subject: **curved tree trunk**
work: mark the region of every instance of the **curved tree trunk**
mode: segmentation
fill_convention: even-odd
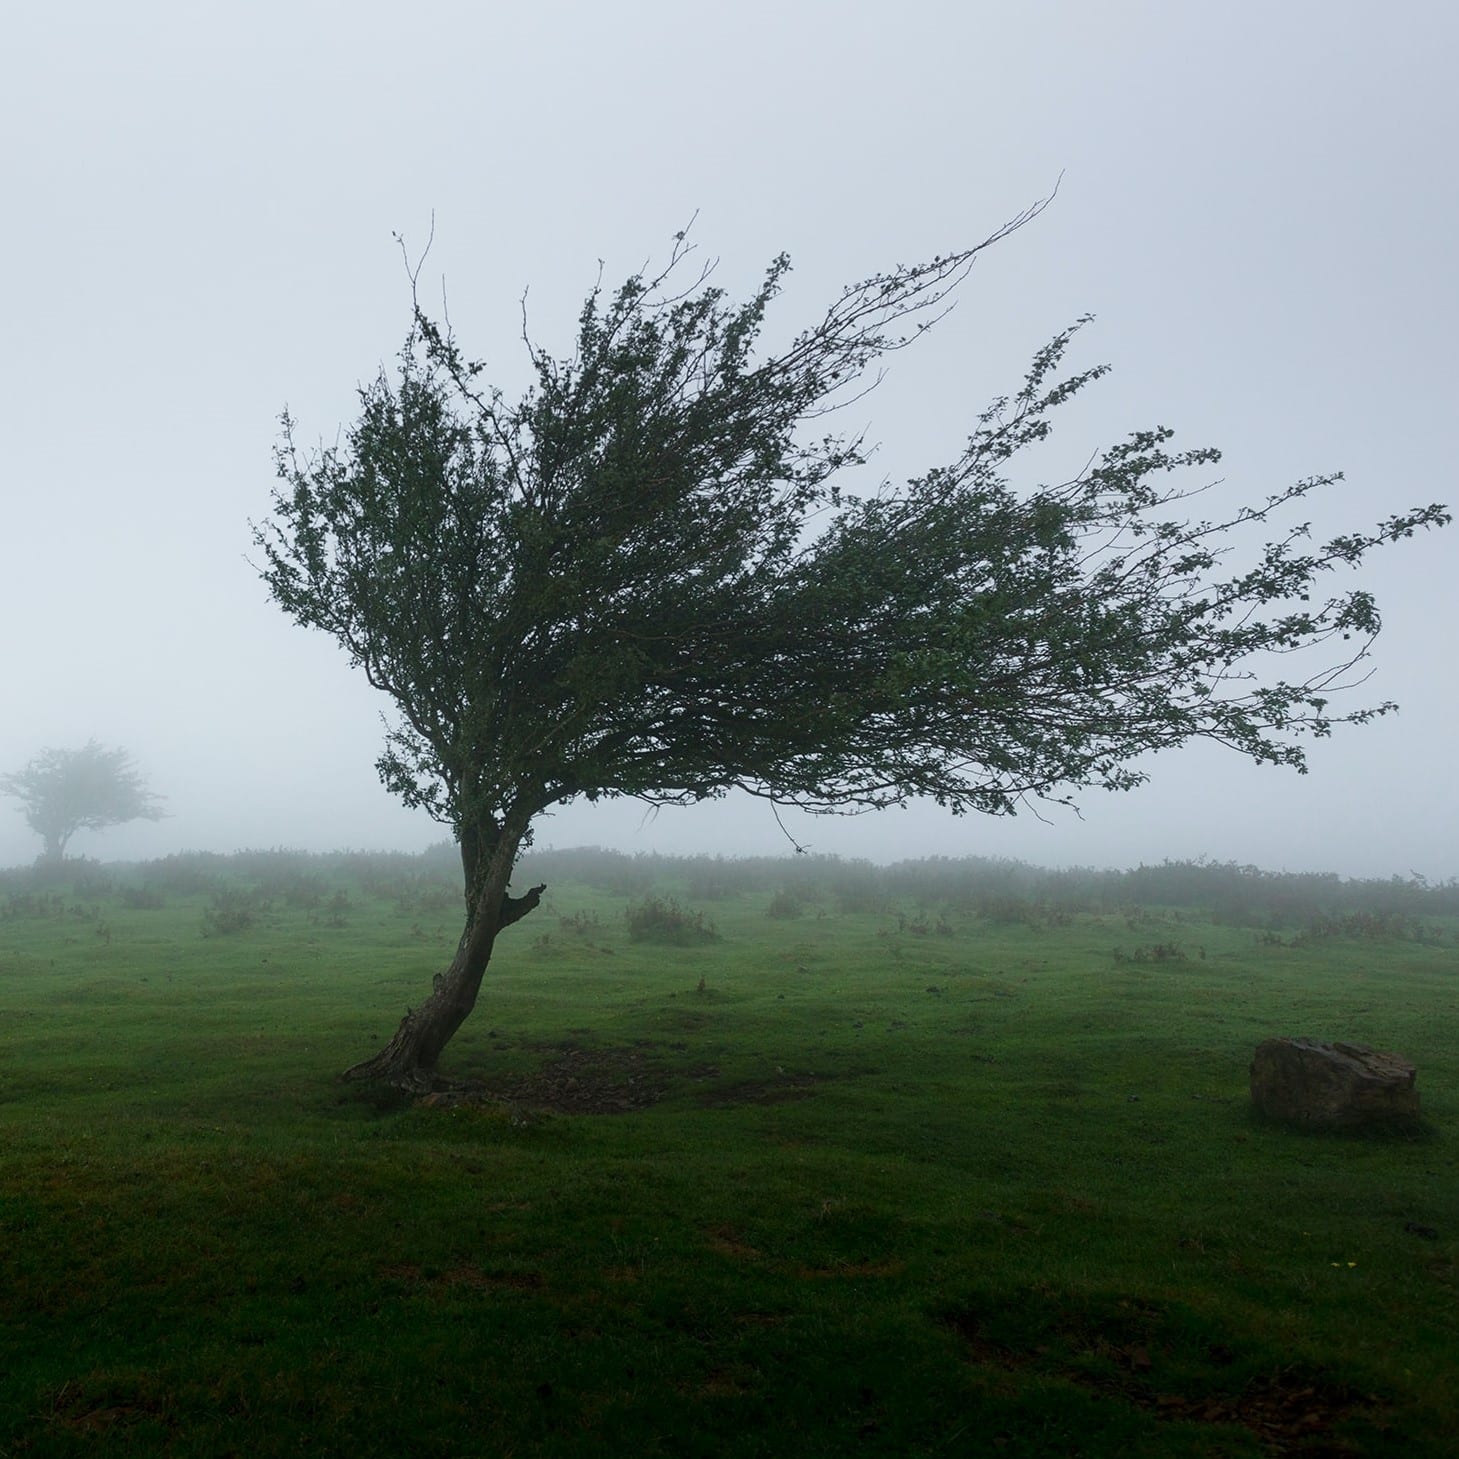
[[[495,829],[483,836],[479,831],[463,833],[461,843],[466,885],[467,921],[455,955],[447,970],[434,976],[431,995],[418,1008],[408,1009],[392,1038],[377,1054],[343,1072],[345,1080],[380,1080],[410,1092],[426,1092],[435,1086],[438,1057],[474,1008],[498,932],[536,908],[546,885],[534,887],[521,897],[508,896],[506,889],[521,836],[510,839]]]

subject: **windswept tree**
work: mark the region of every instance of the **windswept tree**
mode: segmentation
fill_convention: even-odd
[[[385,786],[453,828],[465,871],[465,926],[453,960],[379,1053],[346,1072],[420,1090],[433,1084],[440,1054],[473,1008],[497,935],[537,906],[543,887],[511,893],[511,872],[539,814],[581,796],[683,805],[739,789],[777,805],[846,813],[931,797],[952,812],[1006,813],[1089,786],[1128,790],[1146,777],[1132,762],[1148,751],[1209,738],[1255,760],[1304,768],[1302,740],[1388,711],[1388,703],[1333,713],[1330,696],[1353,682],[1380,624],[1373,598],[1360,588],[1319,590],[1376,546],[1448,520],[1441,506],[1421,507],[1315,546],[1301,521],[1280,528],[1238,568],[1232,547],[1338,478],[1314,477],[1208,521],[1185,506],[1204,489],[1179,473],[1214,465],[1215,450],[1172,450],[1167,429],[1142,430],[1106,448],[1072,479],[1035,487],[1010,484],[1009,462],[1049,434],[1053,413],[1106,369],[1063,370],[1076,323],[1039,352],[1018,391],[989,405],[956,458],[898,486],[852,491],[844,474],[866,457],[861,436],[824,432],[826,415],[866,390],[868,367],[933,324],[980,252],[1024,222],[1033,210],[977,246],[846,287],[817,322],[777,353],[756,349],[764,320],[789,268],[782,255],[749,301],[735,304],[694,263],[682,234],[664,271],[588,294],[572,354],[557,358],[527,340],[533,384],[512,403],[419,306],[397,367],[359,390],[360,415],[337,446],[301,452],[286,413],[271,520],[254,527],[263,581],[287,615],[331,634],[400,711],[377,765]]]
[[[0,793],[19,799],[21,813],[44,841],[43,862],[59,863],[72,836],[81,829],[99,830],[138,819],[159,820],[164,815],[158,798],[150,792],[126,749],[105,749],[94,740],[79,749],[46,749],[20,770],[0,776]]]

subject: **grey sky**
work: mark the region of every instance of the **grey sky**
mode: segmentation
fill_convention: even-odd
[[[113,858],[244,846],[420,846],[443,833],[397,807],[375,781],[380,704],[329,641],[289,626],[247,565],[248,519],[265,513],[279,409],[289,404],[305,438],[330,437],[408,325],[409,292],[392,230],[419,247],[436,219],[426,293],[445,287],[462,342],[509,388],[522,379],[517,310],[525,287],[538,340],[560,348],[601,257],[610,283],[657,255],[697,209],[695,236],[731,289],[748,288],[782,248],[796,263],[771,329],[807,323],[845,281],[982,238],[1064,177],[1055,206],[979,262],[954,314],[904,355],[864,407],[883,474],[900,477],[951,456],[986,399],[1016,381],[1033,350],[1083,311],[1098,314],[1078,353],[1116,371],[1068,416],[1050,459],[1078,460],[1133,428],[1168,423],[1185,445],[1221,445],[1226,492],[1254,499],[1318,471],[1349,474],[1313,511],[1319,534],[1360,527],[1411,503],[1459,499],[1452,468],[1459,107],[1452,81],[1459,11],[1442,3],[1021,3],[1016,5],[796,3],[380,3],[89,3],[14,8],[0,65],[6,205],[0,302],[1,769],[90,737],[132,749],[173,816],[76,840],[72,849]],[[952,821],[930,807],[849,821],[785,818],[800,841],[849,855],[988,854],[1101,865],[1192,855],[1355,874],[1459,875],[1452,745],[1459,528],[1386,550],[1363,572],[1386,614],[1369,697],[1401,701],[1402,714],[1317,747],[1304,779],[1203,747],[1155,758],[1144,790],[1085,798],[1083,820]],[[540,844],[767,853],[789,849],[767,808],[735,802],[646,818],[638,805],[568,808],[540,828]],[[30,859],[38,844],[9,806],[0,807],[0,866]]]

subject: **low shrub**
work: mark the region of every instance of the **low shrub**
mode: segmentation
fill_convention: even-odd
[[[800,897],[791,892],[782,890],[773,897],[767,909],[767,917],[774,919],[790,919],[802,917],[805,911],[805,904]]]
[[[581,910],[571,916],[563,916],[559,918],[559,927],[564,931],[586,937],[597,935],[601,930],[601,923],[598,915],[595,911]]]
[[[1153,964],[1188,961],[1188,956],[1184,949],[1178,944],[1170,942],[1135,948],[1128,952],[1118,947],[1112,950],[1112,958],[1117,963]]]
[[[65,912],[65,901],[58,892],[11,892],[0,911],[0,920],[14,920],[63,916]]]
[[[694,945],[716,940],[718,935],[712,925],[707,923],[703,913],[682,908],[673,900],[650,896],[628,908],[625,914],[631,939],[635,941],[650,941],[682,946]]]
[[[254,925],[265,904],[257,891],[224,884],[213,892],[210,905],[203,913],[202,926],[203,936],[232,935],[246,931]]]
[[[119,896],[124,906],[133,910],[161,910],[165,904],[165,896],[160,888],[148,884],[138,887],[123,888]]]

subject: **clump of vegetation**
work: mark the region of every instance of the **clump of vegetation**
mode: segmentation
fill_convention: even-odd
[[[209,906],[203,913],[202,928],[205,937],[239,934],[255,926],[259,913],[265,909],[266,904],[256,889],[227,884],[214,889]]]
[[[1352,940],[1409,942],[1425,946],[1443,946],[1449,939],[1443,927],[1408,914],[1392,911],[1375,911],[1366,909],[1340,914],[1325,914],[1312,917],[1300,930],[1286,935],[1270,927],[1257,932],[1257,945],[1293,948],[1301,948],[1336,940]]]
[[[394,898],[399,911],[415,916],[440,914],[454,908],[460,901],[460,891],[449,885],[434,881],[417,878],[407,883],[397,883],[394,890]]]
[[[0,910],[0,920],[14,920],[64,916],[65,902],[58,892],[11,892]]]
[[[584,937],[594,936],[601,931],[601,922],[597,912],[585,909],[568,916],[559,917],[559,926],[561,930]]]
[[[737,863],[725,861],[723,857],[701,857],[695,859],[687,879],[689,895],[695,899],[718,901],[724,900],[744,889],[744,878]]]
[[[1041,921],[1038,905],[1024,897],[1005,893],[986,896],[977,902],[977,914],[984,921],[996,926],[1039,926]]]
[[[142,865],[148,882],[180,896],[190,896],[208,891],[217,881],[220,876],[238,876],[242,870],[237,857],[229,858],[206,852],[175,853]]]
[[[780,920],[800,918],[805,912],[805,904],[802,898],[789,891],[783,890],[776,893],[769,904],[766,914],[768,918]]]
[[[1337,938],[1426,942],[1443,942],[1442,937],[1410,915],[1398,911],[1360,910],[1341,915],[1316,916],[1291,942],[1296,946]]]
[[[123,905],[132,910],[161,910],[165,905],[165,896],[160,888],[150,885],[124,888],[119,892]]]
[[[1024,926],[1032,928],[1061,927],[1068,925],[1073,920],[1074,910],[1040,898],[1032,898],[1009,892],[993,892],[978,895],[972,899],[972,905],[980,919],[995,926]]]
[[[318,908],[325,898],[326,886],[320,877],[292,867],[281,867],[260,880],[259,892],[271,900],[279,901],[291,909],[310,911]]]
[[[1112,950],[1112,958],[1118,964],[1156,964],[1188,961],[1188,955],[1178,943],[1167,942],[1147,946],[1137,947],[1128,952],[1118,947]]]
[[[346,925],[347,915],[351,907],[349,896],[343,889],[336,891],[326,905],[311,910],[309,918],[311,922],[334,929],[341,929]]]
[[[904,913],[897,913],[897,932],[920,937],[927,936],[934,933],[940,936],[952,936],[956,931],[944,912],[938,911],[935,922],[930,920],[930,912],[924,908],[915,916],[910,917]]]
[[[674,900],[650,895],[627,909],[625,914],[631,939],[635,941],[657,942],[680,946],[696,945],[717,940],[718,932],[706,920],[703,913],[683,908]]]
[[[115,890],[115,883],[113,879],[98,862],[87,860],[73,866],[72,886],[76,896],[81,898],[92,899],[108,896]]]

